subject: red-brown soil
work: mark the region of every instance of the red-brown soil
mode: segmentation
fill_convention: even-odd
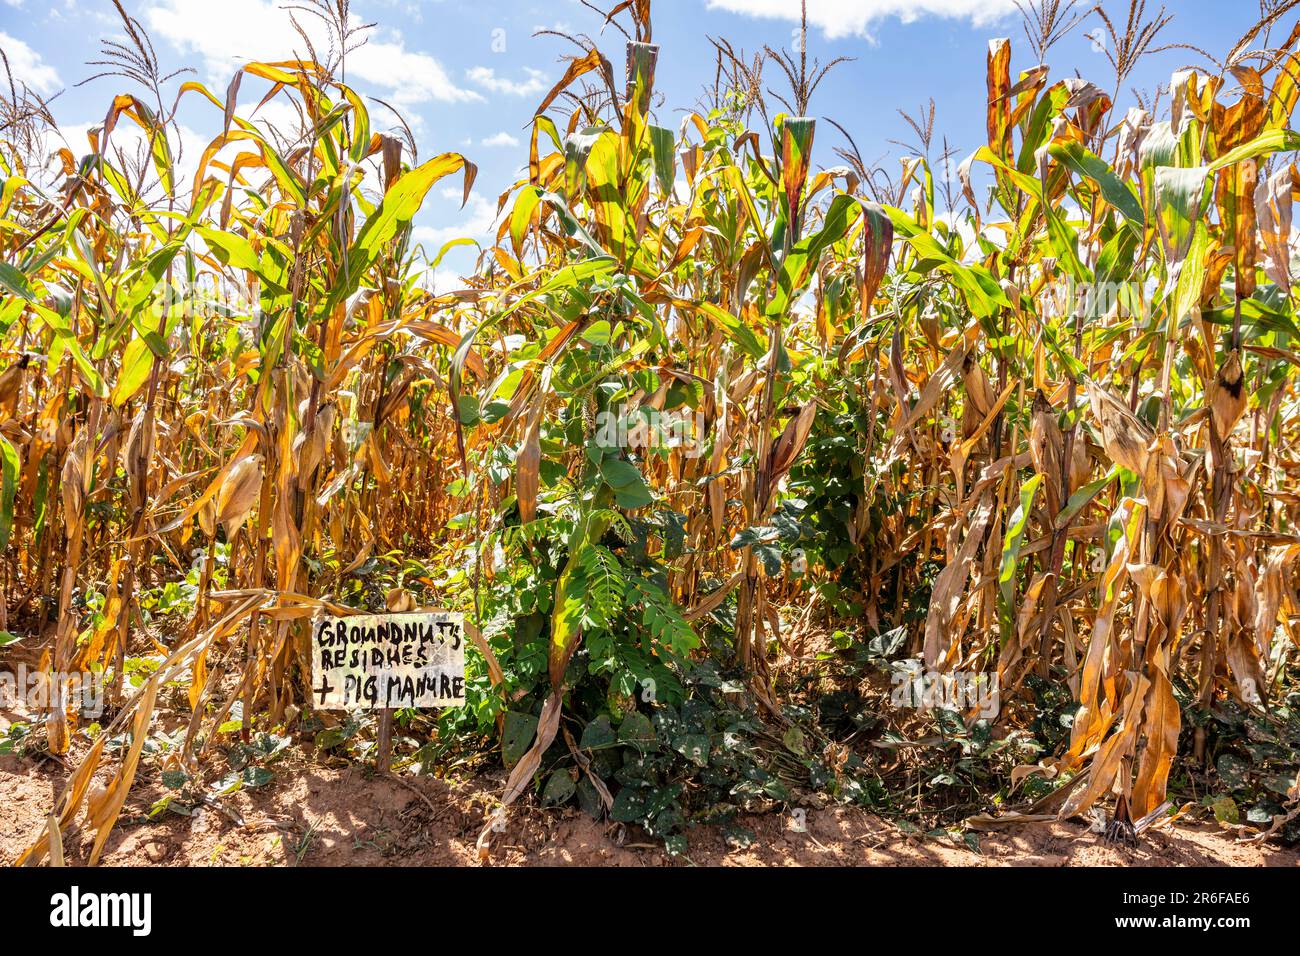
[[[322,766],[290,758],[277,764],[275,781],[261,788],[236,792],[185,816],[167,810],[147,820],[148,809],[166,792],[158,781],[139,779],[105,848],[102,864],[115,866],[480,865],[475,846],[477,835],[504,782],[491,774],[458,782],[422,776],[380,777],[361,766]],[[797,832],[789,815],[769,814],[739,819],[756,837],[748,847],[729,846],[720,827],[699,826],[689,831],[690,851],[676,859],[633,827],[599,822],[574,809],[546,810],[525,799],[512,809],[504,833],[495,834],[488,863],[495,865],[668,866],[672,865],[797,866],[1001,866],[1006,865],[1299,866],[1300,852],[1267,843],[1244,842],[1212,825],[1189,825],[1182,822],[1148,832],[1139,850],[1106,847],[1080,822],[1033,824],[981,834],[979,854],[953,841],[916,837],[860,809],[836,806],[807,812],[806,832]],[[0,757],[0,861],[10,863],[38,834],[67,773],[58,763]],[[68,864],[85,863],[92,837],[81,818],[64,840]]]

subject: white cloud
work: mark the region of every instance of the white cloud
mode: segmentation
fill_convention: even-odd
[[[463,274],[466,270],[444,266],[440,266],[435,269],[425,271],[423,282],[424,287],[434,294],[442,294],[464,288],[466,284],[463,279]],[[436,255],[437,250],[433,250],[432,254]]]
[[[481,145],[485,147],[518,147],[521,143],[516,137],[505,131],[501,131],[481,140]]]
[[[156,200],[163,195],[150,152],[151,140],[144,130],[126,117],[122,117],[116,124],[107,141],[109,160],[120,169],[125,168],[129,171],[143,169],[142,193],[147,199]],[[168,147],[172,158],[175,190],[178,198],[188,197],[200,158],[211,139],[182,124],[178,127],[168,126]],[[100,118],[90,122],[60,124],[57,133],[46,134],[44,152],[48,153],[65,145],[77,159],[91,153],[89,132],[95,130],[102,149],[105,143],[102,130],[104,121]],[[227,160],[233,157],[233,146],[218,155]],[[133,173],[128,177],[133,184],[137,179]]]
[[[302,115],[283,93],[263,103],[257,100],[250,100],[237,103],[235,115],[252,123],[264,133],[269,133],[273,128],[280,136],[292,139],[298,136],[304,124]]]
[[[474,83],[494,93],[515,96],[525,96],[542,94],[549,89],[548,78],[545,72],[531,68],[524,68],[528,78],[522,81],[518,81],[496,76],[495,70],[489,67],[477,66],[467,70],[467,77]]]
[[[47,95],[56,91],[61,85],[60,78],[54,68],[45,63],[42,56],[22,41],[4,32],[0,32],[0,46],[8,61],[9,68],[16,82],[24,83],[37,93]]]
[[[45,15],[45,24],[60,24],[72,22],[81,35],[88,37],[93,36],[92,22],[105,31],[120,36],[121,22],[116,12],[110,4],[104,4],[102,9],[97,5],[89,6],[82,0],[46,0],[38,6]],[[25,5],[25,0],[3,0],[10,5],[19,9],[25,9],[34,18],[34,7]],[[54,4],[61,1],[61,8]]]
[[[1016,10],[1013,0],[808,0],[808,21],[833,39],[852,35],[869,36],[869,27],[879,21],[893,17],[907,24],[927,15],[956,19],[965,19],[977,26],[985,25]],[[753,16],[799,22],[799,5],[788,0],[707,0],[708,7]]]
[[[497,215],[495,203],[476,194],[471,197],[464,210],[455,210],[445,218],[455,224],[444,226],[417,226],[412,233],[413,242],[422,243],[430,257],[435,256],[443,244],[453,239],[465,237],[474,239],[485,245],[494,241]]]
[[[399,105],[431,100],[450,102],[482,101],[483,97],[476,92],[458,87],[437,60],[427,54],[407,51],[399,37],[395,42],[378,40],[372,40],[349,55],[347,67],[349,71],[367,81],[393,90],[392,100]]]
[[[224,83],[237,68],[251,61],[288,59],[296,54],[307,55],[303,40],[292,25],[289,11],[272,0],[226,0],[219,4],[204,0],[157,0],[144,11],[146,26],[184,52],[202,55],[207,73],[216,81]],[[407,50],[400,36],[371,33],[369,42],[348,54],[347,76],[386,89],[385,99],[404,104],[434,100],[447,102],[482,101],[480,93],[458,87],[438,61],[428,54]],[[298,18],[319,51],[329,47],[316,19],[302,14]]]

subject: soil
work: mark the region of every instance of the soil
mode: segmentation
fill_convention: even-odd
[[[109,866],[465,866],[480,865],[474,842],[505,781],[489,774],[458,781],[424,776],[380,776],[359,764],[334,767],[285,758],[269,785],[230,794],[185,815],[166,809],[149,818],[149,810],[166,791],[157,780],[138,779],[100,861]],[[1213,825],[1175,823],[1147,833],[1135,851],[1104,846],[1086,824],[1074,821],[1030,824],[981,834],[979,853],[954,840],[918,837],[860,809],[840,806],[807,810],[805,831],[797,831],[792,814],[768,814],[737,819],[754,837],[747,846],[730,845],[721,827],[699,826],[688,831],[690,847],[685,856],[669,857],[661,843],[621,824],[597,821],[576,809],[545,809],[525,799],[512,808],[504,831],[494,835],[488,865],[715,866],[1300,866],[1300,850],[1238,839]],[[39,835],[68,772],[56,761],[0,757],[0,861],[9,864]],[[85,864],[94,836],[81,816],[63,839],[68,864]]]

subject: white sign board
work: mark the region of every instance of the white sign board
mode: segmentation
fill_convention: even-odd
[[[319,710],[353,710],[454,707],[465,703],[463,614],[441,611],[424,612],[319,618],[313,625],[312,703]]]

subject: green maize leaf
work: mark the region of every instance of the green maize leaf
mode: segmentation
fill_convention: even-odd
[[[651,126],[650,130],[652,154],[657,181],[664,197],[671,197],[675,176],[675,144],[674,135],[671,130],[657,126]]]
[[[1042,145],[1050,133],[1052,119],[1058,115],[1071,95],[1064,82],[1058,82],[1048,89],[1041,97],[1031,113],[1023,135],[1021,150],[1017,158],[1016,166],[1019,171],[1027,174],[1033,171],[1036,161],[1036,152]]]
[[[1051,155],[1080,175],[1095,183],[1108,203],[1122,214],[1132,230],[1141,235],[1145,228],[1146,224],[1140,200],[1129,184],[1120,179],[1111,166],[1080,143],[1070,142],[1051,145],[1049,151]]]
[[[1194,225],[1194,236],[1177,277],[1169,320],[1171,330],[1176,329],[1179,323],[1199,301],[1210,252],[1210,236],[1204,222],[1197,221]]]
[[[997,315],[1001,308],[1009,308],[1010,304],[999,284],[983,266],[967,266],[959,262],[945,250],[930,233],[922,230],[910,216],[894,207],[885,206],[885,210],[901,238],[911,246],[921,261],[917,268],[923,271],[936,267],[950,276],[976,317],[987,318]]]
[[[8,263],[0,262],[0,285],[11,294],[32,302],[33,296],[28,286],[26,276],[18,269]]]
[[[521,189],[515,203],[511,216],[509,229],[512,243],[517,256],[520,252],[525,234],[530,224],[544,192],[538,187],[529,185]]]
[[[359,95],[348,86],[342,86],[341,90],[350,105],[353,117],[352,143],[350,153],[353,163],[359,163],[364,158],[369,147],[371,138],[369,113]]]
[[[785,314],[789,307],[805,291],[825,249],[845,236],[864,209],[854,197],[842,194],[834,198],[824,217],[822,229],[796,243],[783,260],[778,278],[777,289],[765,311],[770,320]]]
[[[1020,550],[1036,493],[1043,480],[1042,473],[1033,475],[1021,488],[1019,505],[1009,519],[1002,550],[999,577],[999,583],[1002,599],[1008,614],[1014,606],[1014,584]]]
[[[1272,129],[1265,132],[1255,139],[1238,147],[1219,157],[1209,164],[1208,171],[1213,172],[1239,162],[1269,153],[1292,151],[1300,148],[1300,133],[1287,129]]]
[[[787,211],[790,216],[796,215],[800,205],[800,199],[809,171],[816,123],[815,119],[807,117],[786,117],[781,124],[781,140],[782,148],[781,171]]]
[[[64,318],[52,310],[34,303],[33,306],[39,318],[50,328],[54,335],[55,345],[50,354],[51,371],[57,367],[57,360],[65,349],[71,357],[87,387],[98,397],[106,398],[109,394],[101,376],[68,326]]]
[[[234,233],[206,226],[197,226],[196,230],[204,240],[218,260],[228,267],[260,273],[260,260],[247,239]]]
[[[352,247],[343,276],[326,300],[324,312],[328,313],[357,289],[363,276],[380,256],[401,229],[408,225],[419,209],[432,186],[442,178],[461,169],[465,170],[466,193],[477,170],[458,153],[445,153],[426,162],[402,175],[386,193],[379,207],[367,218]]]
[[[1171,265],[1181,262],[1187,255],[1204,202],[1208,184],[1208,167],[1179,168],[1175,167],[1161,167],[1155,170],[1154,179],[1155,201],[1160,229],[1165,248],[1166,261]]]
[[[715,304],[708,302],[688,303],[705,315],[719,327],[747,353],[754,358],[761,358],[767,350],[765,343],[745,322]]]
[[[1071,495],[1065,507],[1057,516],[1054,522],[1055,530],[1063,530],[1085,506],[1102,490],[1118,477],[1121,470],[1119,466],[1115,466],[1103,477],[1081,487]],[[1075,440],[1083,440],[1081,436]]]
[[[18,476],[21,465],[18,452],[6,437],[0,435],[0,553],[7,545],[12,527]]]
[[[154,354],[146,340],[138,336],[131,339],[124,350],[118,379],[110,395],[110,401],[116,407],[123,405],[144,385],[152,368],[154,358]]]

